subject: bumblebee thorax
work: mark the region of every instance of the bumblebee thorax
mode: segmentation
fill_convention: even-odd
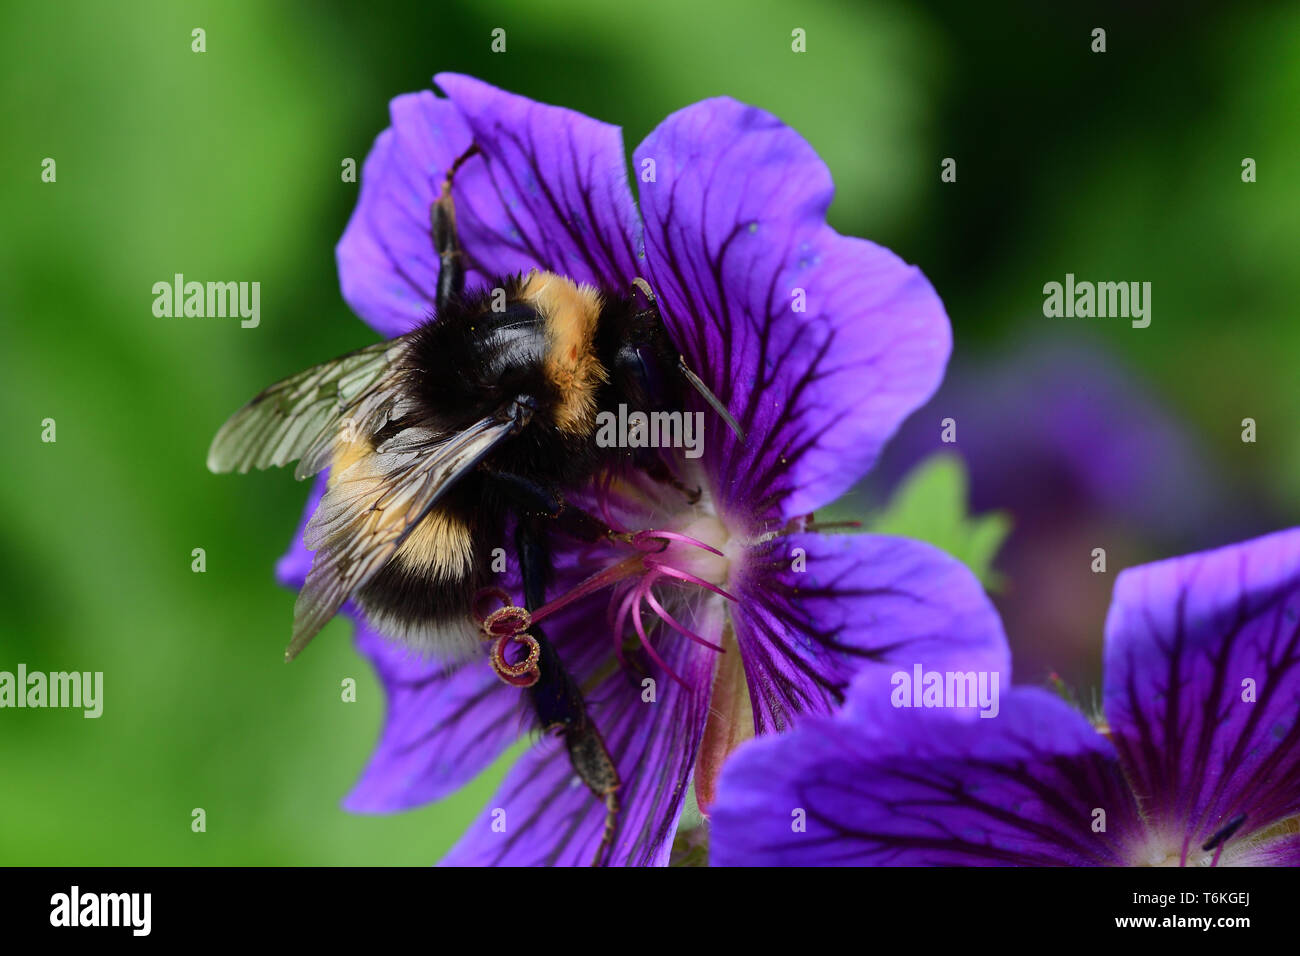
[[[573,435],[588,434],[592,428],[599,390],[608,377],[594,347],[603,299],[597,290],[552,273],[533,272],[475,292],[450,304],[415,333],[409,354],[411,388],[431,418],[455,426],[479,419],[520,394],[536,400],[539,423]]]

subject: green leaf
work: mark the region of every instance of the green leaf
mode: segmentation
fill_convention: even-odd
[[[1011,528],[1011,518],[1004,512],[991,512],[976,516],[967,515],[968,479],[963,461],[954,454],[942,453],[928,458],[913,469],[895,492],[887,507],[868,522],[868,530],[876,533],[907,537],[925,541],[945,551],[968,566],[988,589],[995,590],[1000,586],[1000,578],[990,566]]]

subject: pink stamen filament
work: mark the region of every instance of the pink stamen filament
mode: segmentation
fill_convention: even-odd
[[[615,629],[616,638],[623,633],[624,625],[630,610],[635,631],[643,647],[649,656],[672,678],[684,687],[689,686],[654,650],[649,640],[642,618],[642,605],[647,589],[647,582],[643,582],[632,589],[621,607],[618,622]],[[647,581],[653,584],[653,576]]]
[[[652,590],[647,589],[645,597],[646,602],[659,618],[663,620],[676,631],[689,639],[714,650],[720,653],[725,653],[725,649],[721,646],[710,641],[684,627],[663,607],[655,597]]]
[[[671,566],[663,564],[652,559],[647,559],[646,564],[653,567],[659,573],[666,576],[673,577],[694,584],[734,602],[738,603],[738,599],[734,596],[712,584],[694,575]]]
[[[533,624],[598,591],[640,574],[642,579],[634,583],[621,598],[610,602],[610,610],[617,604],[617,612],[612,615],[616,657],[622,667],[628,668],[621,638],[629,618],[644,650],[669,676],[684,687],[690,686],[661,658],[652,645],[643,619],[642,604],[648,605],[657,618],[684,637],[719,653],[726,652],[723,647],[704,638],[685,627],[666,609],[653,592],[654,585],[663,577],[695,585],[732,601],[737,598],[700,577],[666,563],[657,556],[666,552],[669,541],[687,544],[719,556],[724,556],[722,552],[702,541],[676,532],[646,530],[633,535],[631,543],[640,552],[588,577],[571,590],[531,613],[511,605],[509,595],[499,589],[485,589],[475,597],[475,611],[486,635],[497,640],[493,649],[493,665],[502,679],[517,686],[527,686],[536,681],[536,674],[517,674],[531,663],[527,659],[516,666],[505,664],[505,650],[510,640],[537,643],[524,632]],[[484,617],[479,615],[479,609],[486,596],[495,596],[507,605]],[[664,544],[657,551],[648,547],[652,542]]]
[[[532,620],[536,622],[557,612],[580,599],[634,575],[644,568],[642,555],[633,555],[587,578],[567,593],[532,612]]]
[[[640,548],[643,542],[657,540],[663,540],[678,541],[695,546],[719,556],[724,556],[723,552],[695,538],[675,532],[665,531],[642,531],[633,536],[633,544]],[[665,549],[657,549],[660,553]]]
[[[617,612],[613,616],[611,623],[612,631],[615,638],[615,653],[620,665],[625,669],[631,669],[624,652],[623,645],[621,638],[631,605],[636,599],[636,587],[628,588],[627,593],[619,604]],[[614,607],[615,602],[611,601],[610,608]]]

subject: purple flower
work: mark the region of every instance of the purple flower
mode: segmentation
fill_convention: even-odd
[[[988,357],[955,356],[938,393],[903,425],[872,472],[869,483],[887,490],[927,456],[944,451],[961,455],[969,470],[971,511],[1006,510],[1013,527],[994,564],[1010,586],[995,593],[1021,679],[1031,683],[1056,670],[1073,682],[1097,683],[1096,637],[1103,623],[1113,578],[1093,573],[1086,556],[1103,542],[1111,565],[1124,568],[1159,556],[1249,537],[1280,525],[1261,508],[1262,496],[1231,485],[1199,447],[1195,434],[1122,364],[1086,338],[1052,332],[1021,343],[1006,343]],[[943,443],[940,421],[955,418],[956,443]]]
[[[1120,574],[1106,626],[1104,714],[1097,727],[1062,700],[1040,689],[1018,688],[1006,697],[996,720],[962,720],[940,710],[898,710],[870,683],[854,684],[846,711],[834,718],[812,718],[779,740],[754,742],[736,754],[723,775],[712,821],[712,859],[717,864],[1220,865],[1300,864],[1300,528],[1228,547],[1135,568]],[[806,812],[806,832],[791,831],[792,807]]]
[[[1055,333],[1001,346],[992,357],[955,359],[940,390],[899,432],[875,470],[870,482],[888,490],[921,460],[936,452],[956,452],[969,466],[971,511],[1008,509],[1015,520],[1015,534],[1060,534],[1062,521],[1119,524],[1131,534],[1178,540],[1217,521],[1220,532],[1234,527],[1222,518],[1229,492],[1186,426],[1122,364],[1085,338]],[[942,442],[940,421],[948,416],[956,421],[956,443]]]
[[[614,293],[626,291],[637,276],[648,280],[674,341],[692,367],[741,423],[744,442],[722,426],[708,430],[702,458],[675,461],[683,481],[702,490],[698,504],[637,479],[572,490],[570,498],[624,531],[655,531],[667,549],[656,553],[611,543],[580,546],[555,537],[553,602],[594,572],[607,571],[604,590],[587,589],[547,621],[547,634],[581,687],[624,781],[612,863],[664,864],[691,784],[707,806],[722,759],[742,739],[787,728],[798,713],[829,713],[856,672],[891,670],[895,661],[924,661],[950,644],[1001,667],[1007,654],[994,612],[971,575],[950,558],[922,544],[874,536],[823,536],[807,518],[861,478],[901,420],[929,396],[940,381],[951,343],[943,306],[922,274],[879,246],[835,233],[824,220],[833,192],[829,171],[799,134],[760,110],[724,98],[697,103],[669,117],[634,152],[641,211],[632,200],[620,130],[568,110],[542,105],[461,75],[438,75],[446,100],[425,92],[401,96],[365,164],[359,203],[337,250],[343,294],[354,310],[386,337],[406,332],[429,315],[438,271],[428,214],[449,165],[474,142],[481,151],[456,174],[454,197],[471,290],[514,272],[543,268]],[[378,669],[390,702],[377,753],[345,805],[360,812],[396,811],[438,799],[469,781],[526,730],[522,693],[500,682],[485,659],[449,673],[358,625],[357,644]],[[446,861],[458,864],[586,864],[600,841],[605,810],[577,780],[562,745],[544,736],[528,750]],[[298,545],[281,564],[282,579],[300,584],[311,557]],[[507,575],[501,584],[517,597],[518,582]]]

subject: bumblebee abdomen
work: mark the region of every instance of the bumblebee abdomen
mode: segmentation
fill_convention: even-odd
[[[447,662],[466,660],[476,651],[480,638],[471,612],[474,595],[489,583],[491,550],[502,537],[500,524],[476,505],[480,482],[471,480],[453,490],[413,528],[392,559],[355,595],[371,626],[386,637],[405,643],[417,651]]]

